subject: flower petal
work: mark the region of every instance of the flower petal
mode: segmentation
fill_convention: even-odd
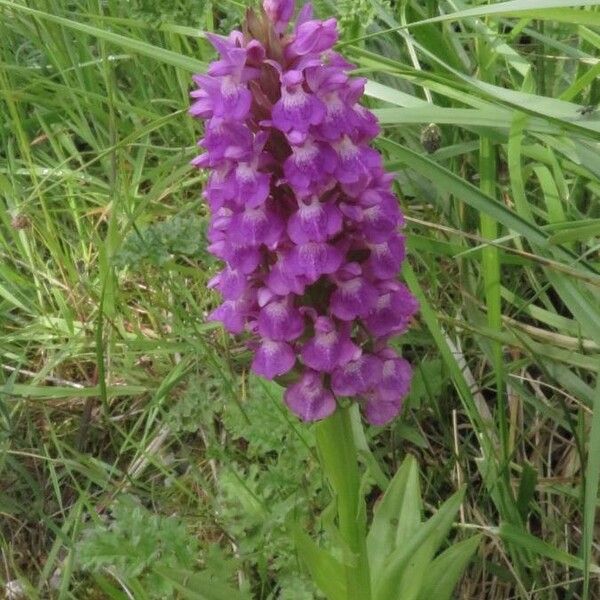
[[[412,370],[410,364],[404,359],[400,357],[394,357],[385,359],[382,367],[381,380],[378,385],[379,397],[383,400],[392,402],[396,402],[407,395],[410,387],[412,376]]]
[[[265,339],[255,353],[251,368],[257,374],[269,379],[273,379],[286,373],[291,370],[295,362],[295,355],[291,346],[283,342]]]
[[[258,330],[261,336],[274,340],[281,341],[291,341],[301,336],[304,330],[304,320],[298,309],[293,306],[289,300],[282,299],[269,302],[260,311],[258,321]]]
[[[330,298],[330,310],[332,314],[342,320],[349,321],[358,317],[367,316],[375,306],[379,295],[376,288],[362,277],[356,277],[344,282],[340,282]]]
[[[378,357],[367,354],[363,354],[357,359],[349,362],[345,365],[335,370],[332,375],[332,390],[338,396],[354,396],[366,392],[377,384],[378,384],[382,373],[382,362]]]
[[[324,388],[320,375],[313,371],[307,370],[298,381],[287,389],[284,396],[285,401],[289,408],[304,421],[314,421],[323,419],[331,415],[336,410],[336,403],[332,394]]]
[[[320,316],[315,326],[315,335],[303,345],[301,352],[301,357],[304,364],[317,371],[330,373],[335,369],[344,365],[357,356],[360,350],[351,340],[347,328],[336,328],[335,324],[329,319]]]
[[[366,317],[363,320],[368,330],[376,337],[382,337],[392,334],[397,334],[405,331],[412,317],[417,311],[419,307],[418,302],[405,286],[398,283],[396,291],[389,291],[382,294],[377,301],[374,310]]]
[[[281,33],[286,29],[288,24],[294,13],[294,0],[263,0],[263,7],[268,17],[270,18],[274,25],[276,32]]]
[[[369,244],[371,254],[367,261],[366,266],[374,276],[383,279],[395,278],[400,269],[401,264],[405,256],[405,241],[403,236],[394,234],[386,241],[376,244]]]
[[[288,221],[287,230],[288,234],[294,243],[299,244],[304,244],[313,241],[318,242],[322,242],[326,241],[340,231],[342,227],[342,215],[340,210],[331,202],[321,203],[317,197],[313,196],[310,202],[306,203],[302,201],[299,204],[298,210],[292,214]]]
[[[326,243],[310,242],[305,244],[299,245],[293,248],[290,254],[289,267],[294,275],[304,275],[309,282],[313,282],[323,275],[335,272],[341,265],[344,257],[341,251],[336,247]]]
[[[401,411],[402,405],[401,399],[395,402],[388,402],[376,392],[367,396],[365,404],[363,406],[363,412],[367,421],[372,425],[381,426],[385,425],[394,419]]]

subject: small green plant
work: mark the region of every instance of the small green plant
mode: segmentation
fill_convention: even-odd
[[[294,541],[287,534],[287,526],[290,520],[309,519],[313,509],[323,507],[327,501],[322,478],[315,469],[314,450],[315,442],[313,433],[303,428],[292,428],[285,412],[279,405],[281,393],[279,386],[251,377],[249,381],[248,397],[242,405],[227,403],[218,415],[227,435],[227,445],[212,451],[223,466],[218,473],[215,509],[230,535],[237,540],[240,557],[250,569],[258,574],[263,590],[269,590],[270,597],[302,600],[314,597],[315,588],[305,574],[299,571]],[[218,442],[214,439],[210,446],[214,448]]]
[[[211,555],[200,572],[200,546],[198,540],[189,532],[182,520],[175,516],[160,516],[141,505],[134,496],[123,494],[113,504],[111,518],[107,521],[99,521],[86,530],[78,546],[76,555],[80,567],[93,573],[107,572],[132,591],[141,589],[146,597],[154,599],[172,598],[187,577],[199,577],[208,584],[226,588],[228,571],[224,567],[228,563],[221,557],[217,560]],[[214,569],[216,563],[220,569]]]
[[[113,261],[116,267],[136,267],[141,262],[146,262],[152,265],[159,267],[179,256],[196,257],[203,255],[203,221],[197,217],[177,216],[170,219],[153,224],[143,229],[133,229],[125,239],[120,250],[115,256]]]

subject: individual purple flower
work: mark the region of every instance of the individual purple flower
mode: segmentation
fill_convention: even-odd
[[[235,164],[219,182],[222,190],[222,197],[233,202],[237,206],[255,208],[264,203],[270,192],[270,173],[260,170],[263,165],[260,163],[268,161],[268,156],[263,151],[268,135],[255,135],[254,141],[250,140],[251,151],[247,151],[244,155],[238,156],[238,160]],[[225,156],[232,159],[231,155]]]
[[[399,398],[405,397],[409,390],[412,376],[412,371],[409,363],[404,359],[387,350],[381,355],[382,365],[381,378],[379,382],[378,389],[379,395],[381,399],[392,402]]]
[[[250,12],[244,32],[235,31],[226,37],[207,35],[220,57],[209,66],[206,74],[196,75],[190,114],[204,122],[204,136],[199,143],[204,152],[191,163],[210,172],[203,192],[211,211],[207,235],[210,251],[226,264],[208,283],[221,293],[223,301],[208,317],[219,321],[233,334],[247,333],[253,372],[272,380],[286,375],[285,404],[304,421],[327,418],[336,409],[336,396],[356,399],[368,421],[381,426],[397,415],[410,386],[411,366],[387,344],[390,337],[406,330],[418,307],[408,289],[397,280],[405,252],[402,217],[392,187],[393,177],[385,172],[380,155],[369,145],[380,129],[374,114],[360,104],[366,80],[350,76],[354,67],[332,48],[338,37],[335,19],[315,20],[310,3],[301,7],[291,34],[286,32],[294,11],[293,0],[264,0],[262,14]]]
[[[356,263],[350,263],[345,270],[340,275],[337,281],[337,286],[330,299],[330,310],[333,315],[338,318],[345,321],[352,321],[359,317],[365,317],[373,311],[377,303],[379,296],[377,288],[362,275],[360,266]]]
[[[211,244],[208,248],[209,251],[226,262],[233,270],[237,270],[246,275],[253,273],[258,267],[261,261],[261,254],[259,249],[245,244],[235,244],[223,239]]]
[[[309,242],[304,244],[295,246],[290,253],[289,266],[292,274],[304,276],[311,283],[317,281],[322,275],[331,274],[339,269],[344,259],[342,252],[336,247],[330,244],[323,242]]]
[[[375,425],[384,425],[396,417],[402,407],[403,401],[409,391],[412,374],[411,367],[407,361],[397,356],[390,348],[381,351],[378,357],[380,361],[381,370],[377,385],[364,397],[364,412],[369,422]]]
[[[372,112],[359,104],[355,104],[353,108],[356,124],[355,137],[361,142],[372,139],[380,134],[380,127],[376,117]]]
[[[379,426],[383,426],[395,418],[401,410],[403,398],[398,396],[394,401],[390,401],[382,397],[380,393],[375,388],[375,390],[366,395],[363,408],[365,416],[369,423]]]
[[[309,137],[303,143],[291,147],[291,154],[287,159],[283,166],[286,179],[296,192],[302,195],[313,191],[319,191],[325,187],[333,172],[336,167],[336,158],[333,149],[324,143],[315,141]]]
[[[338,396],[356,396],[365,393],[379,385],[381,379],[383,367],[382,361],[376,356],[363,353],[360,357],[347,363],[347,364],[334,370],[332,377],[332,390]]]
[[[325,115],[325,107],[319,98],[303,89],[304,76],[302,72],[292,69],[281,76],[281,98],[274,105],[272,109],[272,125],[283,132],[292,132],[307,133],[311,126],[318,125],[323,119]]]
[[[285,393],[285,401],[289,408],[302,419],[307,421],[311,421],[323,419],[331,415],[336,410],[336,402],[332,393],[324,387],[321,377],[316,371],[307,370],[302,374],[297,382],[289,387]]]
[[[311,54],[317,54],[329,49],[334,45],[338,38],[337,23],[333,17],[324,21],[312,20],[303,22],[296,27],[295,34],[292,42],[287,46],[286,51],[287,56],[291,58]]]
[[[216,78],[205,75],[195,75],[194,80],[203,90],[205,94],[197,94],[199,101],[192,106],[192,116],[202,116],[208,112],[216,117],[228,117],[234,120],[243,119],[249,112],[252,100],[252,95],[247,86],[237,81],[235,76],[227,75],[221,78]]]
[[[395,283],[391,290],[383,290],[376,302],[374,308],[363,320],[367,328],[371,334],[377,337],[383,337],[404,332],[408,327],[410,320],[418,309],[418,304],[407,288],[403,284]]]
[[[205,161],[208,161],[207,167],[212,167],[217,166],[225,159],[229,159],[238,160],[249,155],[252,147],[253,139],[252,132],[245,124],[229,121],[222,117],[213,117],[207,124],[205,131],[205,136],[200,140],[198,144],[208,150]]]
[[[324,117],[320,122],[317,130],[320,137],[330,141],[339,139],[339,134],[348,135],[355,130],[357,121],[354,112],[343,99],[338,91],[330,91],[322,97],[322,101],[325,107],[325,113]]]
[[[216,287],[226,300],[237,300],[245,292],[247,285],[247,277],[240,271],[235,270],[228,266],[209,281],[208,286],[210,288]]]
[[[367,188],[360,197],[360,202],[362,211],[361,218],[361,228],[365,236],[370,242],[379,243],[384,243],[391,238],[398,226],[398,224],[401,220],[401,216],[396,199],[390,192],[381,193],[378,189]]]
[[[276,211],[264,205],[255,208],[249,207],[242,212],[234,216],[232,220],[230,240],[235,243],[244,244],[251,246],[258,246],[263,245],[270,246],[276,242],[280,237],[285,227],[284,221]]]
[[[266,285],[272,292],[283,296],[291,294],[302,295],[307,285],[308,281],[302,274],[293,272],[291,268],[292,259],[290,257],[290,250],[279,255],[270,269],[266,279]]]
[[[258,332],[263,337],[278,341],[291,341],[296,339],[302,335],[305,326],[304,319],[298,309],[292,303],[289,297],[284,298],[277,298],[271,301],[261,308],[258,319]]]
[[[209,320],[221,322],[230,333],[237,334],[241,333],[244,329],[247,320],[253,306],[253,300],[249,291],[236,300],[227,300],[214,310],[209,316]]]
[[[221,56],[221,60],[215,61],[211,63],[208,69],[208,74],[212,76],[231,76],[237,81],[242,82],[246,82],[259,76],[259,70],[246,64],[251,57],[254,61],[264,59],[264,49],[261,44],[250,43],[243,47],[244,42],[243,35],[237,31],[232,31],[228,37],[225,37],[209,32],[204,35]]]
[[[314,326],[315,334],[302,348],[300,356],[304,364],[319,372],[330,373],[336,368],[343,366],[355,357],[361,351],[351,340],[347,327],[343,325],[337,326],[331,319],[324,317],[318,317]]]
[[[246,162],[241,162],[235,167],[234,176],[234,180],[236,188],[233,195],[239,199],[245,199],[247,207],[254,208],[259,206],[267,199],[270,189],[270,178],[269,174],[258,171],[258,160],[256,159]]]
[[[273,379],[286,373],[291,370],[295,362],[295,354],[291,346],[285,342],[263,339],[259,347],[254,356],[252,366],[252,370],[257,374],[269,379]]]
[[[316,194],[298,202],[298,209],[289,218],[287,228],[288,235],[295,244],[305,244],[309,242],[324,242],[336,235],[342,228],[342,213],[335,203],[330,201],[322,202]]]
[[[333,144],[336,151],[338,160],[335,171],[335,176],[338,181],[344,184],[354,184],[361,181],[368,182],[371,176],[372,169],[379,167],[381,161],[381,157],[374,149],[364,146],[356,145],[348,135],[344,135],[341,139]]]
[[[405,255],[405,242],[402,236],[393,233],[387,240],[374,244],[367,244],[370,251],[369,259],[366,262],[366,266],[374,276],[382,280],[393,279],[397,273],[398,267],[404,259]]]

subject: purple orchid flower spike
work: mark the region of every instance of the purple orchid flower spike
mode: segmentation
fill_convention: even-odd
[[[264,0],[262,14],[252,13],[243,33],[235,30],[228,36],[207,35],[220,56],[204,74],[195,75],[190,115],[204,121],[204,136],[199,143],[204,152],[191,163],[210,172],[203,194],[212,212],[208,229],[209,250],[226,264],[208,283],[221,294],[223,301],[209,316],[234,334],[246,333],[253,354],[252,371],[271,380],[285,376],[285,403],[304,421],[322,420],[335,412],[338,397],[357,400],[367,421],[383,426],[398,414],[410,386],[411,366],[388,346],[389,338],[406,330],[419,306],[398,276],[405,253],[402,216],[392,188],[393,177],[385,172],[380,155],[369,145],[380,129],[375,116],[360,103],[366,80],[351,76],[353,66],[332,49],[338,37],[336,19],[316,20],[310,4],[302,6],[292,30],[287,32],[294,13],[294,0]]]

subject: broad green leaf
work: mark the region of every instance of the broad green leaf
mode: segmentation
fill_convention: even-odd
[[[374,584],[381,574],[385,561],[389,558],[396,547],[406,542],[421,524],[422,503],[420,493],[418,465],[415,458],[409,455],[404,460],[375,509],[372,523],[367,536],[367,548],[371,573],[371,579]]]
[[[348,505],[350,510],[356,512],[356,508],[359,486],[359,478],[356,462],[350,416],[342,411],[336,411],[332,416],[318,423],[316,427],[316,436],[323,469],[339,502]]]
[[[329,600],[347,600],[346,580],[345,575],[347,568],[327,552],[319,547],[298,525],[293,528],[293,535],[298,553],[306,565],[314,582]]]
[[[450,600],[453,596],[454,589],[481,542],[481,535],[477,535],[461,542],[454,544],[435,558],[428,568],[428,575],[421,589],[418,600]]]
[[[186,571],[155,567],[153,570],[159,575],[170,582],[177,590],[183,598],[191,600],[249,600],[249,595],[239,591],[221,581],[215,581],[213,578],[202,573],[191,573]]]
[[[445,539],[449,532],[464,497],[464,489],[461,489],[448,499],[429,520],[422,524],[410,538],[401,546],[397,546],[392,554],[387,560],[380,577],[373,581],[374,587],[374,600],[391,600],[396,598],[395,594],[399,587],[404,573],[408,567],[412,557],[427,543],[428,554],[419,554],[420,559],[429,561],[437,549]]]
[[[385,600],[417,600],[424,582],[430,577],[430,570],[433,557],[435,553],[435,540],[432,538],[428,538],[409,556],[402,569],[397,572],[397,586]],[[384,600],[382,597],[378,596],[378,600]]]

